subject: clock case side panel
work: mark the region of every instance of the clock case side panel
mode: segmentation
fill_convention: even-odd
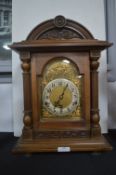
[[[33,125],[34,137],[72,137],[72,135],[75,137],[90,137],[90,81],[89,62],[89,55],[87,52],[83,53],[79,52],[71,53],[62,53],[58,52],[60,53],[40,53],[32,54],[32,99],[33,105],[32,103],[33,109]],[[80,121],[61,121],[42,121],[40,116],[41,116],[41,92],[38,91],[39,87],[41,91],[41,84],[42,83],[38,84],[38,79],[40,80],[39,82],[41,82],[42,74],[44,68],[47,64],[50,61],[55,57],[61,57],[70,58],[71,61],[78,66],[79,66],[80,71],[84,76],[84,86],[83,91],[84,97],[82,98],[83,108],[83,112],[84,118],[83,116],[83,121],[79,122]]]

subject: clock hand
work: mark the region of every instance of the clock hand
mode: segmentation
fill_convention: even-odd
[[[55,108],[57,105],[58,107],[61,100],[62,100],[65,92],[68,86],[68,85],[67,83],[63,90],[62,94],[58,96],[60,97],[58,99],[55,103]]]
[[[62,93],[59,97],[59,100],[62,100],[65,92],[68,86],[68,83],[64,88]]]

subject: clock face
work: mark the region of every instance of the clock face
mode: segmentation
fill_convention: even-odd
[[[49,82],[45,87],[43,93],[43,104],[46,109],[47,110],[51,113],[55,115],[60,116],[68,115],[74,111],[78,107],[79,101],[79,93],[78,89],[75,85],[75,84],[70,81],[70,80],[62,78],[58,78]]]

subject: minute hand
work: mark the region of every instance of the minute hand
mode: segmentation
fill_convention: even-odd
[[[58,97],[61,99],[63,99],[64,94],[68,86],[68,84],[66,84],[66,86],[64,88],[62,94]]]
[[[62,94],[60,95],[58,99],[55,103],[55,106],[59,105],[60,102],[63,98],[65,92],[68,86],[68,85],[67,83],[63,90]]]

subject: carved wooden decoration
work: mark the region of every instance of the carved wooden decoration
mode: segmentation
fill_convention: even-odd
[[[100,55],[101,51],[113,44],[104,41],[96,40],[92,35],[85,27],[78,23],[62,16],[58,16],[53,19],[44,22],[40,24],[31,31],[26,40],[21,42],[12,44],[10,47],[19,53],[22,62],[21,65],[23,73],[24,95],[24,115],[23,119],[24,125],[22,135],[14,149],[14,152],[23,153],[59,151],[59,150],[72,151],[107,151],[112,149],[112,148],[105,138],[102,136],[99,122],[100,119],[98,105],[98,71]]]

